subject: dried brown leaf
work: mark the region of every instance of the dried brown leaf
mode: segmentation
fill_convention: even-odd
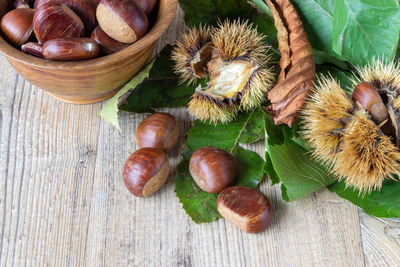
[[[274,17],[275,25],[278,31],[279,49],[281,52],[280,66],[281,70],[277,83],[269,93],[268,97],[272,105],[268,107],[274,119],[275,125],[286,124],[291,127],[296,120],[298,116],[299,111],[303,106],[313,86],[316,75],[315,65],[313,57],[311,45],[304,30],[302,22],[290,0],[264,0],[270,8]]]

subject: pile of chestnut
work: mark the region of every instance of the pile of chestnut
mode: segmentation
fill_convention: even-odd
[[[266,229],[272,219],[273,210],[269,200],[264,194],[257,190],[243,186],[231,186],[237,177],[238,170],[237,161],[231,153],[215,147],[204,147],[195,151],[191,157],[189,165],[189,171],[196,184],[207,193],[219,194],[217,201],[217,207],[220,214],[238,228],[249,233],[258,233]],[[154,113],[143,120],[139,125],[136,132],[136,141],[139,148],[126,160],[123,170],[123,177],[128,190],[137,197],[146,197],[151,195],[161,188],[167,180],[170,169],[166,152],[170,151],[177,143],[179,135],[178,123],[172,115],[165,113]]]
[[[149,27],[149,22],[148,18],[156,6],[158,0],[36,0],[32,3],[28,0],[15,0],[14,9],[5,14],[0,23],[1,31],[8,41],[25,52],[38,57],[53,60],[81,60],[94,58],[100,55],[107,55],[119,51],[140,39],[145,35]]]

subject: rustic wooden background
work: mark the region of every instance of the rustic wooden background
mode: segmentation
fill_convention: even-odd
[[[0,266],[248,266],[400,266],[400,220],[382,220],[367,215],[356,207],[324,189],[304,199],[288,204],[281,200],[279,186],[271,187],[267,181],[260,188],[272,201],[275,212],[273,223],[265,233],[254,235],[243,233],[222,219],[214,223],[197,225],[186,215],[173,191],[172,173],[164,188],[152,197],[145,199],[134,198],[125,188],[121,174],[123,164],[128,155],[136,149],[135,129],[145,115],[121,114],[121,133],[97,115],[105,103],[81,106],[62,103],[22,79],[2,56],[0,64]],[[163,43],[172,42],[178,32],[184,29],[181,10],[156,48],[161,49]],[[164,110],[175,115],[179,120],[182,133],[192,126],[184,108]],[[179,148],[170,154],[171,165],[175,167],[179,160]],[[263,155],[263,144],[249,146]],[[185,141],[182,136],[180,145]]]

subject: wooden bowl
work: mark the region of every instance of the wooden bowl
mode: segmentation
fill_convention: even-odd
[[[176,12],[178,0],[159,0],[158,13],[154,24],[149,31],[143,38],[119,52],[106,56],[89,60],[64,62],[58,61],[51,61],[39,58],[26,54],[12,46],[0,36],[0,53],[4,54],[9,62],[22,77],[34,85],[46,91],[53,96],[62,101],[79,104],[85,104],[97,102],[111,97],[141,69],[143,65],[147,62],[153,51],[157,40],[170,24]],[[8,10],[10,0],[0,0],[0,15],[3,16]]]

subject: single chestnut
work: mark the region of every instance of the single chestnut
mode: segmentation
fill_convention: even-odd
[[[132,43],[144,36],[148,29],[148,20],[146,16],[133,0],[101,0],[97,7],[96,14],[99,25],[107,35],[120,42],[125,43]]]
[[[19,46],[27,42],[33,35],[33,28],[32,24],[35,12],[33,9],[27,8],[19,8],[10,11],[3,16],[0,23],[1,29],[6,38],[14,45]]]
[[[73,11],[77,14],[82,21],[85,27],[85,29],[86,35],[90,35],[90,34],[96,26],[97,21],[96,23],[95,8],[86,0],[36,0],[34,4],[34,8],[36,9],[43,5],[44,4],[52,2],[53,3],[65,4],[67,6]],[[24,0],[19,0],[22,1]]]
[[[109,36],[102,30],[100,26],[97,26],[94,30],[91,35],[91,38],[97,42],[100,47],[102,54],[108,55],[119,51],[129,46],[129,44],[122,43],[114,39]]]
[[[234,156],[226,151],[215,147],[206,147],[197,150],[191,157],[189,167],[190,174],[201,189],[209,193],[218,193],[233,183],[237,175],[237,171],[236,160]]]
[[[21,50],[26,53],[33,55],[37,57],[43,58],[43,49],[41,45],[37,43],[33,42],[29,42],[21,46]]]
[[[98,45],[93,39],[89,38],[68,38],[66,39],[54,39],[47,41],[43,44],[43,57],[47,59],[68,61],[71,60],[77,60],[90,59],[98,56],[100,50]]]
[[[368,111],[372,118],[375,123],[379,125],[380,124],[389,118],[388,110],[377,90],[373,85],[367,82],[362,82],[356,86],[353,92],[353,100],[361,105],[364,109]]]
[[[123,170],[123,176],[125,184],[129,191],[136,196],[141,197],[146,197],[151,195],[160,189],[165,183],[168,177],[169,171],[169,165],[167,155],[162,149],[156,148],[141,148],[130,155],[125,164]]]
[[[167,152],[173,148],[176,144],[178,140],[179,134],[179,128],[177,120],[170,114],[166,113],[157,112],[145,118],[139,125],[136,131],[136,141],[139,148],[146,147],[157,147],[162,149]]]
[[[61,38],[81,37],[84,32],[84,25],[82,21],[77,14],[64,4],[53,2],[49,2],[51,3],[46,3],[38,7],[35,13],[33,20],[33,28],[36,36],[40,44],[52,39]]]
[[[149,16],[155,7],[157,3],[157,0],[134,0],[135,2],[145,14],[147,16]]]
[[[220,193],[217,200],[217,207],[220,214],[231,223],[240,229],[248,233],[258,233],[264,231],[271,221],[273,214],[273,210],[269,200],[264,194],[257,190],[248,187],[240,186],[233,186],[227,188]]]

